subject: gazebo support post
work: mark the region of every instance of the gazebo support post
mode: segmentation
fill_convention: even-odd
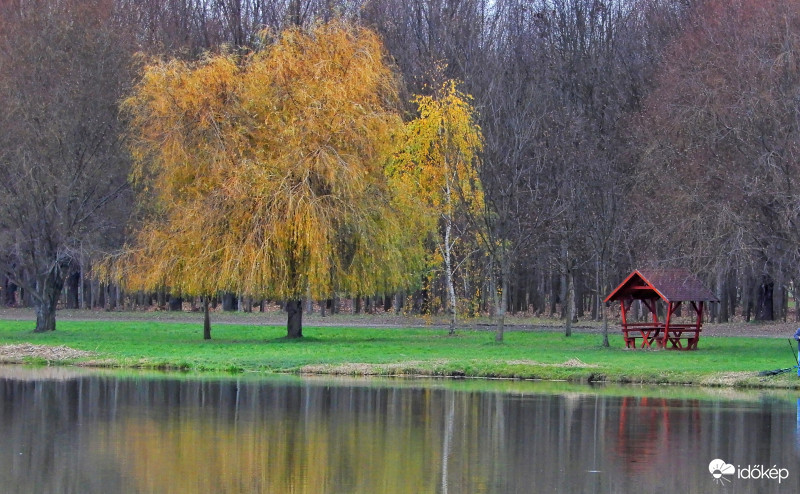
[[[704,302],[699,300],[698,304],[692,302],[691,304],[697,315],[696,323],[695,325],[696,331],[696,335],[690,344],[690,348],[696,348],[699,341],[700,332],[702,324],[703,311],[704,307]]]
[[[671,318],[672,314],[674,310],[674,302],[668,302],[668,306],[667,308],[665,322],[664,331],[664,335],[659,346],[662,348],[667,348],[667,339],[669,334]]]
[[[621,302],[621,314],[623,333],[626,348],[630,348],[630,342],[628,336],[628,330],[626,313],[627,313],[626,305],[631,306],[628,304],[632,303],[632,299],[622,299]]]
[[[680,300],[676,302],[668,302],[668,306],[667,310],[665,326],[665,333],[660,345],[663,349],[667,347],[668,337],[670,328],[671,318],[674,313],[678,311],[682,303]]]

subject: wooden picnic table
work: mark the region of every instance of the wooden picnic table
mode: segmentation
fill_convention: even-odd
[[[633,323],[623,323],[622,328],[626,348],[660,348],[686,350],[696,349],[702,329],[698,324],[682,324],[672,323],[668,325],[664,322],[635,322]]]

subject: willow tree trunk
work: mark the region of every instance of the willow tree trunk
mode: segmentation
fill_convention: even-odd
[[[287,338],[291,339],[302,338],[302,300],[292,300],[287,302],[286,309],[288,314],[287,333]]]
[[[203,300],[204,321],[203,328],[203,340],[211,340],[211,330],[209,308],[209,297],[204,295]]]

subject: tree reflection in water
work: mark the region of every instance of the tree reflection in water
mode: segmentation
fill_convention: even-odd
[[[293,379],[255,381],[239,379],[216,381],[75,376],[31,380],[15,377],[0,379],[0,483],[9,492],[65,493],[148,492],[171,493],[208,492],[361,492],[365,493],[474,492],[708,492],[712,485],[707,462],[718,457],[731,462],[798,466],[796,412],[793,402],[756,401],[747,403],[674,399],[600,396],[590,391],[539,395],[532,384],[529,392],[458,391],[441,383],[430,385],[406,381],[354,381],[347,383]],[[799,470],[780,489],[798,489]],[[753,492],[773,492],[768,485],[755,486]]]

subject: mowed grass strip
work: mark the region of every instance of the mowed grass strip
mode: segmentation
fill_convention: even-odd
[[[454,336],[448,336],[446,330],[305,327],[303,340],[286,340],[284,327],[225,324],[213,325],[211,341],[202,340],[202,326],[192,323],[143,321],[60,321],[54,333],[33,334],[31,321],[0,321],[0,345],[40,345],[88,351],[92,355],[53,361],[49,358],[24,357],[23,362],[45,364],[69,364],[111,367],[243,372],[280,372],[364,375],[416,375],[654,383],[800,388],[800,382],[795,371],[768,377],[758,376],[758,371],[794,366],[793,356],[785,338],[701,337],[698,351],[645,351],[624,349],[621,334],[611,334],[611,348],[602,348],[599,334],[574,334],[570,337],[551,331],[507,332],[503,343],[496,343],[492,331],[461,330]],[[0,360],[21,361],[4,356],[0,351]]]

